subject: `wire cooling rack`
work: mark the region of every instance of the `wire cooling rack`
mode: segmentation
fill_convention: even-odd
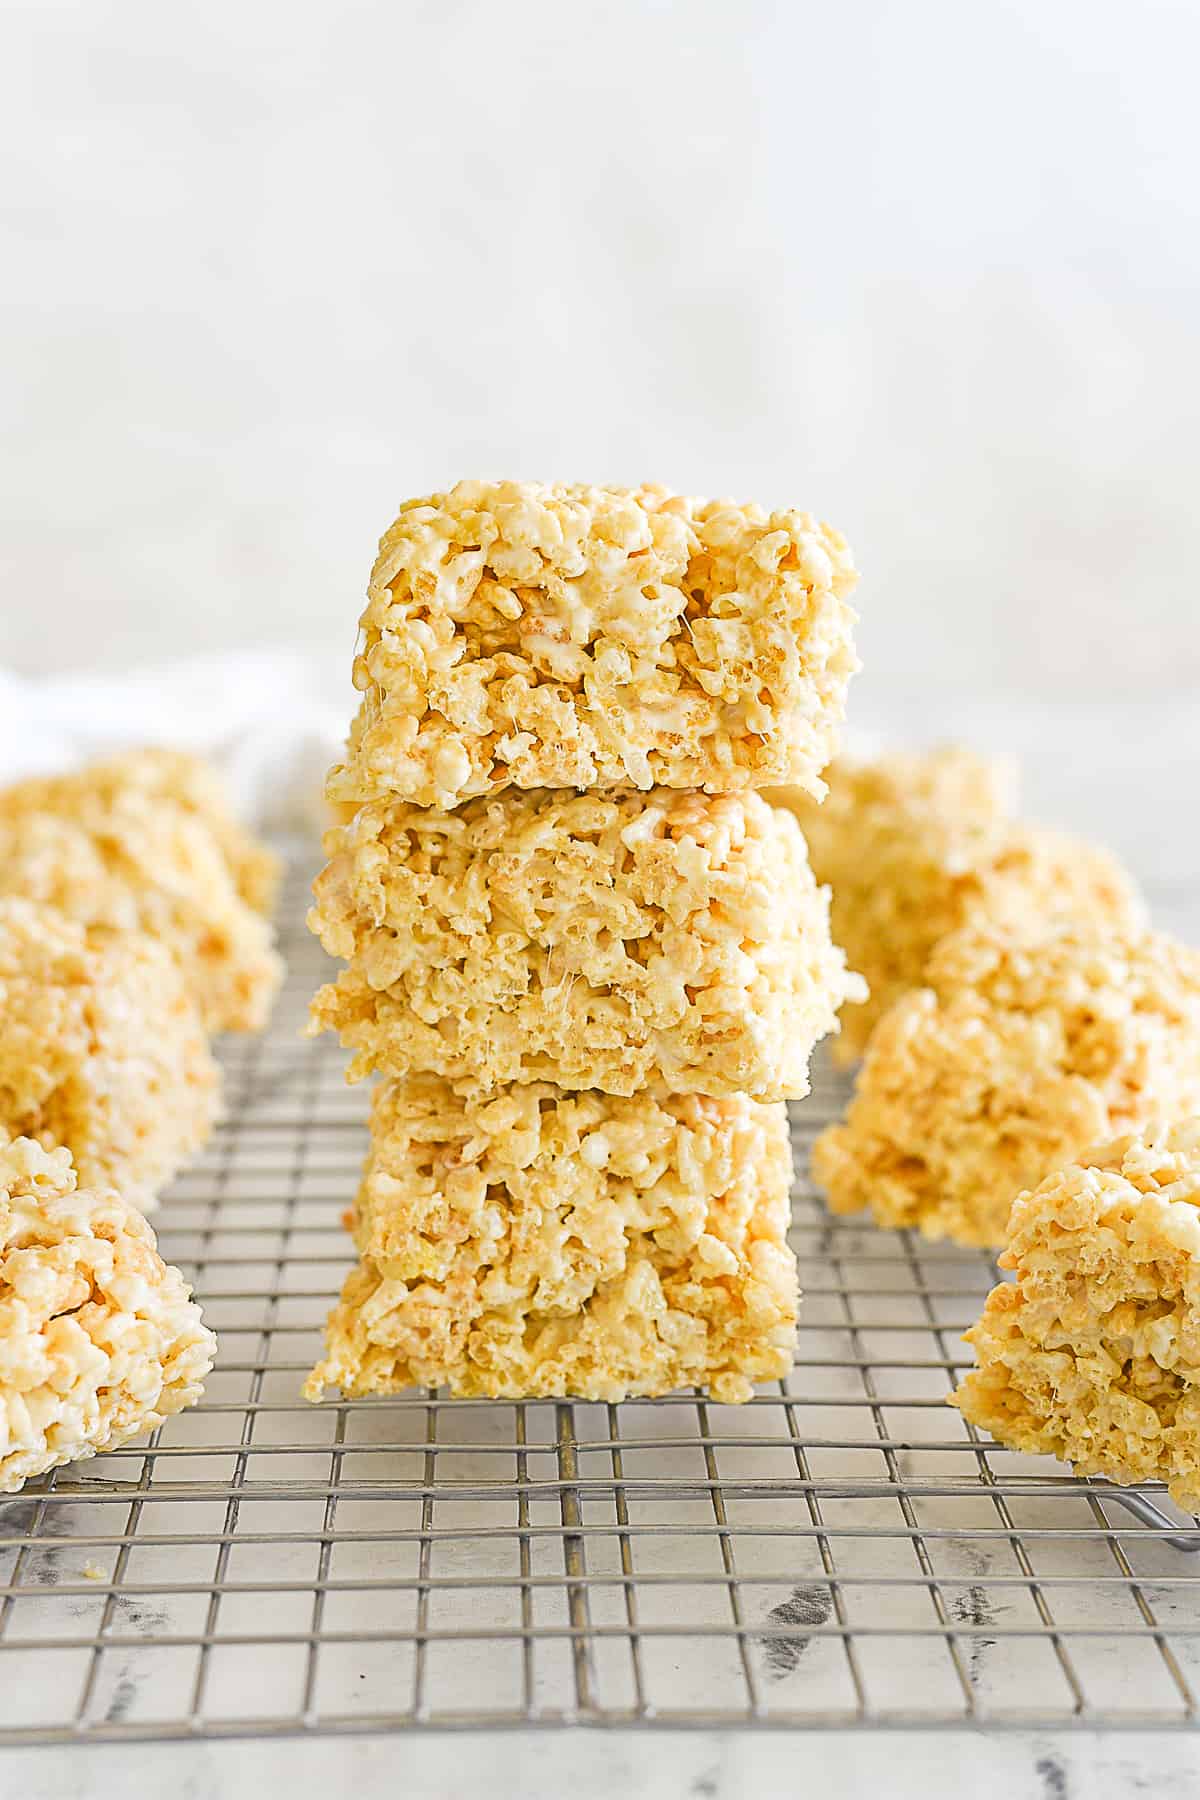
[[[337,1045],[298,1035],[324,959],[303,929],[304,879],[295,876],[283,920],[290,977],[269,1034],[227,1048],[228,1121],[164,1202],[158,1224],[164,1252],[193,1278],[221,1348],[204,1404],[144,1443],[65,1471],[0,1508],[0,1743],[359,1731],[462,1725],[1189,1725],[1200,1689],[1200,1570],[1186,1522],[1155,1496],[1131,1499],[980,1439],[944,1401],[967,1354],[959,1340],[995,1277],[986,1257],[830,1219],[800,1175],[793,1232],[806,1293],[795,1372],[739,1409],[688,1396],[608,1405],[450,1401],[432,1394],[312,1408],[298,1395],[349,1256],[342,1224],[365,1146],[366,1089],[345,1087]],[[799,1170],[814,1134],[844,1103],[845,1089],[821,1063],[812,1096],[793,1111]]]

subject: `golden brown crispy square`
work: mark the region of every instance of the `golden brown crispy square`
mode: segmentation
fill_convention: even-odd
[[[857,577],[842,536],[805,513],[683,498],[664,489],[474,482],[406,503],[382,541],[361,620],[354,681],[363,696],[344,762],[331,771],[327,796],[337,804],[394,798],[442,808],[502,789],[695,787],[715,793],[786,781],[819,795],[855,661],[847,597]]]
[[[328,951],[351,966],[313,1001],[313,1029],[332,1027],[355,1053],[350,1074],[429,1072],[482,1085],[536,1080],[627,1095],[656,1080],[673,1090],[775,1099],[807,1093],[811,1047],[834,1023],[841,999],[862,990],[828,937],[827,896],[813,881],[796,822],[752,792],[721,796],[657,789],[649,793],[589,794],[549,790],[470,801],[449,814],[399,803],[367,805],[325,839],[331,861],[317,881],[310,922]]]
[[[748,1399],[753,1382],[782,1377],[791,1367],[797,1307],[795,1260],[787,1245],[791,1159],[784,1105],[645,1092],[626,1098],[536,1084],[460,1093],[436,1076],[382,1084],[374,1095],[371,1148],[358,1198],[355,1235],[361,1258],[328,1322],[326,1355],[305,1390],[315,1400],[330,1385],[348,1394],[393,1393],[412,1385],[448,1385],[454,1394],[526,1397],[568,1394],[609,1401],[699,1384],[724,1402]]]

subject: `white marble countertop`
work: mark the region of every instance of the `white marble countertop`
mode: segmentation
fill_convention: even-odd
[[[118,1800],[134,1794],[171,1795],[174,1800],[257,1800],[277,1792],[299,1800],[439,1800],[555,1800],[565,1795],[574,1800],[791,1800],[862,1800],[865,1794],[892,1800],[1123,1800],[1143,1794],[1158,1800],[1195,1800],[1200,1759],[1194,1734],[1116,1733],[1043,1734],[779,1732],[769,1734],[589,1731],[578,1728],[548,1733],[458,1733],[305,1741],[239,1742],[0,1753],[0,1791],[21,1800]]]

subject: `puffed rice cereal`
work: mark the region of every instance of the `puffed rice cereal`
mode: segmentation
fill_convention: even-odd
[[[799,791],[769,792],[767,798],[794,811],[806,836],[814,875],[832,888],[831,930],[852,966],[866,979],[870,992],[866,1004],[847,1006],[833,1054],[844,1065],[861,1057],[875,1024],[897,999],[922,983],[930,954],[941,938],[967,924],[991,922],[1025,928],[1059,920],[1130,926],[1146,923],[1145,907],[1131,878],[1105,850],[1011,818],[1016,779],[1010,767],[954,748],[922,753],[894,753],[871,763],[840,758],[827,772],[829,795],[820,807]]]
[[[173,803],[204,824],[216,841],[241,898],[256,911],[269,917],[274,910],[283,868],[278,856],[243,827],[233,814],[219,775],[204,759],[186,752],[148,747],[113,755],[69,774],[26,779],[0,790],[0,814],[16,812],[49,812],[85,822],[97,814],[101,819],[121,797],[131,792],[153,799]]]
[[[329,1385],[350,1396],[446,1384],[454,1394],[513,1398],[567,1395],[609,1402],[699,1384],[720,1401],[745,1401],[754,1382],[781,1378],[791,1369],[798,1301],[795,1260],[787,1245],[791,1164],[785,1106],[646,1092],[625,1098],[536,1084],[462,1093],[435,1076],[382,1084],[374,1095],[371,1148],[357,1202],[355,1236],[361,1258],[328,1322],[326,1354],[304,1390],[315,1401]]]
[[[240,898],[216,842],[202,821],[174,804],[127,790],[103,805],[91,805],[77,817],[0,806],[0,896],[16,895],[53,908],[91,929],[139,931],[161,942],[172,954],[209,1030],[255,1030],[264,1024],[283,974],[269,924]]]
[[[69,1152],[19,1138],[0,1143],[0,1491],[14,1493],[29,1479],[55,1467],[111,1449],[153,1428],[200,1398],[216,1345],[178,1270],[161,1261],[150,1225],[112,1189],[78,1187]]]
[[[1005,1444],[1026,1453],[1051,1455],[1072,1464],[1078,1475],[1102,1476],[1121,1485],[1164,1480],[1173,1499],[1187,1511],[1200,1511],[1200,1118],[1169,1127],[1156,1126],[1088,1152],[1019,1196],[1012,1209],[1009,1245],[999,1264],[1016,1278],[993,1289],[979,1321],[966,1335],[979,1363],[951,1399],[967,1419]]]
[[[701,788],[713,793],[788,781],[819,797],[855,659],[847,600],[857,576],[841,534],[806,513],[683,498],[658,487],[626,488],[469,481],[405,504],[384,538],[371,576],[353,676],[362,697],[345,760],[331,771],[327,793],[335,805],[392,798],[442,808],[505,788]]]
[[[1028,935],[995,926],[965,929],[942,942],[927,965],[928,986],[906,995],[882,1018],[871,1039],[846,1119],[822,1132],[813,1149],[813,1173],[836,1214],[868,1209],[882,1226],[919,1228],[925,1236],[984,1246],[1004,1245],[1013,1198],[1092,1144],[1160,1116],[1170,1121],[1200,1110],[1200,954],[1152,931],[1087,931],[1072,925]]]
[[[624,1095],[659,1080],[672,1091],[778,1099],[808,1092],[808,1057],[817,1038],[834,1028],[837,1006],[862,988],[829,940],[827,894],[814,883],[796,822],[753,792],[722,796],[658,789],[646,794],[582,794],[553,790],[470,801],[450,814],[397,803],[365,805],[350,824],[327,833],[328,865],[315,884],[310,924],[329,952],[352,965],[313,1000],[312,1029],[334,1028],[354,1053],[349,1077],[425,1071],[481,1084],[543,1080]]]
[[[90,941],[82,926],[30,901],[0,899],[0,1136],[36,1138],[44,1147],[66,1146],[84,1186],[114,1187],[143,1211],[155,1206],[158,1191],[209,1135],[219,1098],[219,1076],[198,1011],[166,949],[137,933],[96,934]]]

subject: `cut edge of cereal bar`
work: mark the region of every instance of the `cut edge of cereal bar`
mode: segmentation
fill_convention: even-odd
[[[305,1394],[316,1401],[330,1385],[351,1396],[446,1384],[455,1395],[526,1398],[568,1395],[610,1401],[698,1384],[722,1402],[747,1399],[753,1382],[782,1378],[791,1367],[798,1297],[795,1259],[787,1244],[791,1159],[784,1105],[647,1092],[623,1098],[538,1084],[459,1092],[435,1076],[381,1084],[374,1095],[371,1148],[357,1202],[354,1234],[361,1257],[329,1319],[325,1356],[308,1380]]]
[[[663,786],[728,791],[771,783],[796,783],[819,797],[856,659],[851,634],[855,616],[845,601],[858,578],[844,538],[807,513],[680,497],[661,489],[468,481],[407,503],[384,537],[371,575],[353,676],[362,696],[345,759],[330,772],[327,795],[338,806],[393,797],[442,808],[507,787],[596,789]]]
[[[0,1492],[16,1492],[30,1477],[116,1447],[198,1401],[217,1348],[179,1271],[161,1260],[151,1226],[112,1189],[78,1187],[69,1152],[61,1148],[48,1152],[30,1138],[0,1142],[0,1407],[3,1417]]]
[[[369,805],[325,839],[331,860],[317,880],[310,923],[328,951],[351,965],[312,1002],[312,1029],[334,1028],[354,1055],[349,1075],[402,1075],[421,1069],[482,1085],[533,1079],[627,1094],[658,1080],[669,1089],[721,1095],[744,1091],[764,1100],[803,1096],[813,1043],[835,1027],[840,1003],[864,990],[829,937],[827,892],[815,885],[796,822],[752,793],[718,796],[659,789],[647,794],[580,794],[555,790],[472,801],[450,814],[399,804]]]
[[[1017,1198],[1012,1212],[1009,1245],[999,1264],[1016,1278],[992,1289],[979,1322],[965,1335],[978,1360],[950,1400],[970,1422],[1002,1443],[1027,1453],[1052,1455],[1073,1465],[1075,1472],[1129,1485],[1159,1479],[1184,1510],[1200,1511],[1200,1118],[1169,1126],[1156,1125],[1089,1152]]]

